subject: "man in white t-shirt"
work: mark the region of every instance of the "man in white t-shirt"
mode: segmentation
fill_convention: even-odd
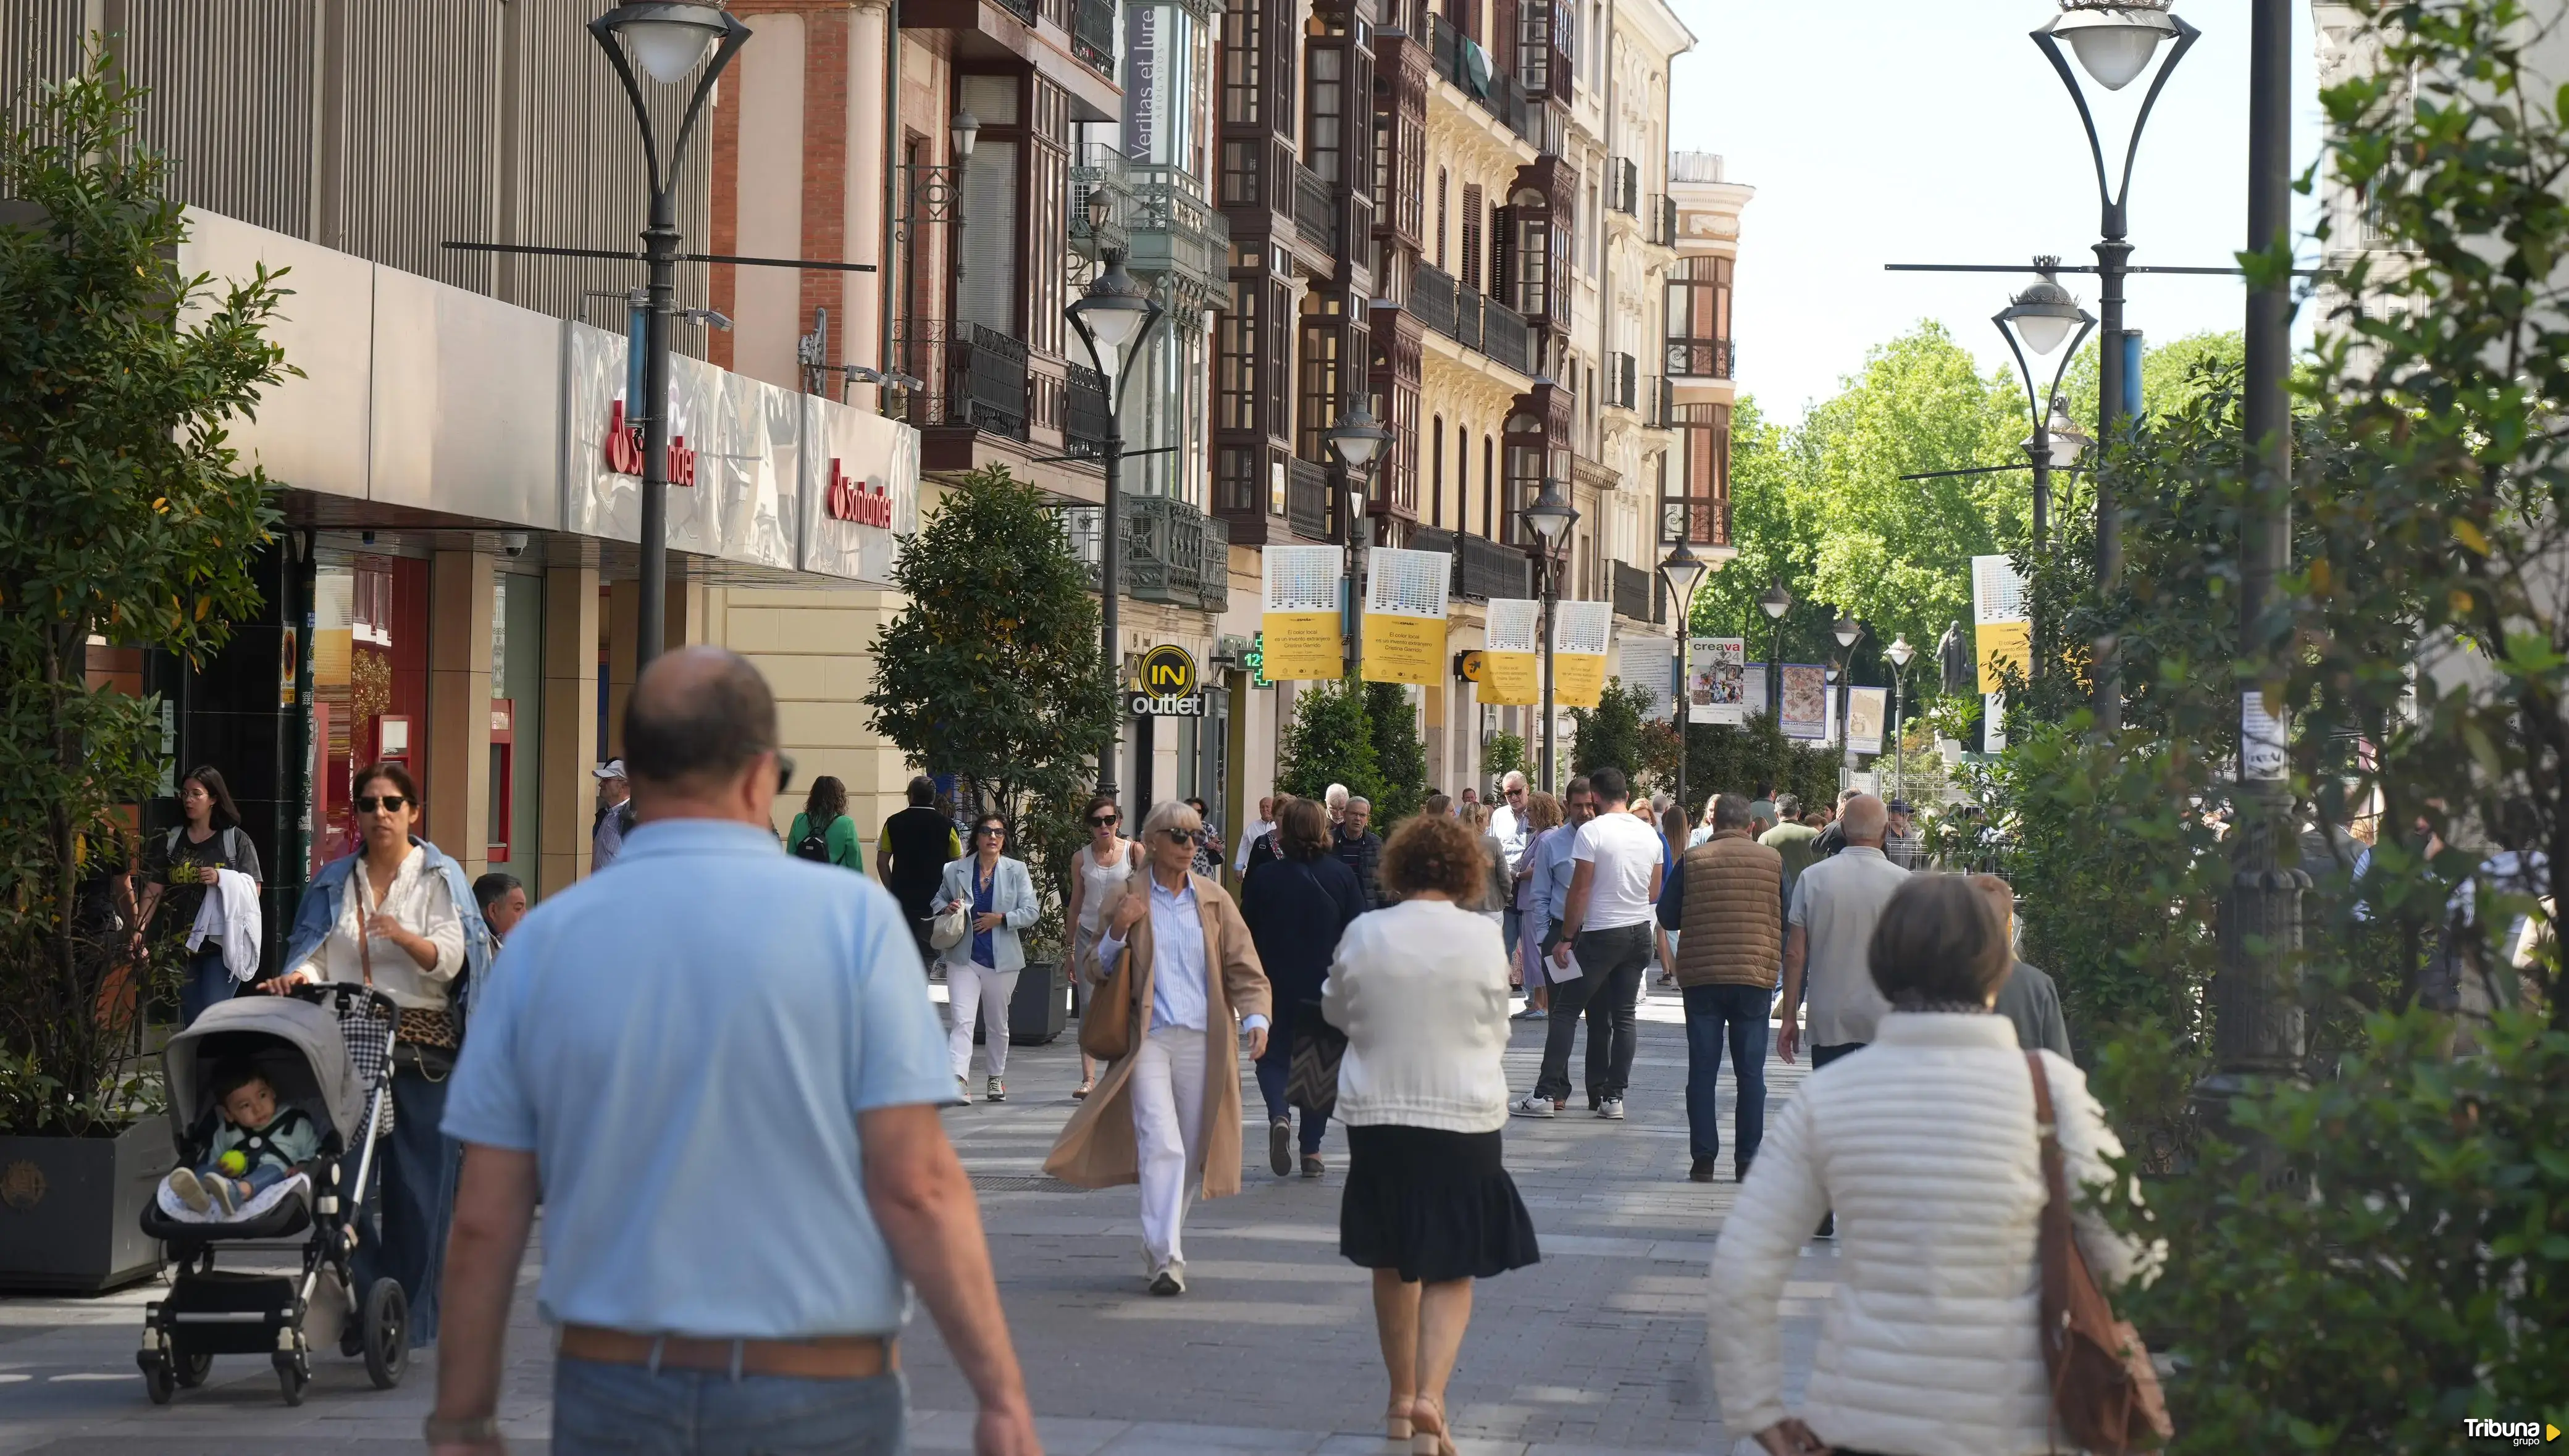
[[[1257,817],[1243,832],[1237,841],[1234,866],[1235,874],[1245,878],[1248,871],[1251,851],[1258,842],[1276,829],[1275,813],[1276,801],[1272,795],[1259,799]]]
[[[1502,779],[1500,799],[1492,811],[1490,833],[1499,840],[1505,859],[1511,887],[1521,886],[1532,867],[1524,863],[1524,853],[1530,837],[1527,810],[1528,796],[1527,781],[1522,773],[1511,771]],[[1518,896],[1512,889],[1502,920],[1503,939],[1513,965],[1521,932],[1521,915],[1517,906]]]
[[[1659,835],[1628,810],[1628,782],[1619,770],[1604,767],[1589,776],[1601,812],[1579,830],[1572,853],[1575,866],[1566,900],[1562,938],[1553,950],[1552,974],[1567,973],[1575,955],[1579,978],[1555,985],[1542,1071],[1532,1101],[1549,1097],[1557,1111],[1569,1094],[1568,1057],[1582,1009],[1590,1022],[1585,1081],[1591,1109],[1606,1119],[1622,1119],[1636,1045],[1636,1011],[1642,980],[1653,947],[1654,909],[1660,886],[1664,850]]]

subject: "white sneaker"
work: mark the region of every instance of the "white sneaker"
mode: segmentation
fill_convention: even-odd
[[[1552,1099],[1531,1093],[1511,1105],[1510,1110],[1513,1115],[1542,1118],[1556,1118],[1559,1113],[1559,1105]]]
[[[1600,1118],[1611,1120],[1624,1120],[1626,1116],[1626,1106],[1623,1098],[1604,1098],[1597,1113]]]
[[[190,1169],[183,1167],[172,1172],[167,1181],[175,1195],[189,1212],[201,1215],[207,1213],[212,1206],[209,1194]]]
[[[1184,1294],[1186,1287],[1182,1263],[1173,1262],[1161,1267],[1154,1275],[1149,1285],[1149,1292],[1156,1296],[1174,1296]]]
[[[1006,1101],[1006,1093],[1002,1079],[997,1076],[990,1076],[986,1082],[983,1100],[994,1103],[1002,1103]]]
[[[967,1078],[958,1074],[955,1078],[956,1094],[956,1101],[961,1104],[969,1104],[972,1100],[969,1090]]]

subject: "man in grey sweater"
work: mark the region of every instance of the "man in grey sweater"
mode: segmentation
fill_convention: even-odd
[[[2055,982],[2044,971],[2017,958],[1998,996],[1995,1012],[2015,1023],[2020,1047],[2027,1050],[2048,1049],[2067,1059],[2073,1059]],[[1997,875],[1981,874],[1971,877],[1973,887],[1988,896],[2013,946],[2014,942],[2014,900],[2012,887]]]

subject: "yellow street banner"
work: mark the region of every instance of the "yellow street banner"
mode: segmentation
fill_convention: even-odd
[[[1478,703],[1497,706],[1533,706],[1540,702],[1541,601],[1534,599],[1495,598],[1488,603],[1486,632],[1477,691]]]
[[[1374,546],[1368,550],[1360,664],[1361,680],[1434,686],[1442,682],[1446,671],[1446,613],[1453,558],[1450,553]]]
[[[1339,601],[1343,556],[1338,547],[1323,546],[1270,546],[1263,547],[1264,595],[1264,658],[1260,674],[1269,682],[1295,680],[1334,680],[1342,677],[1345,667]]]
[[[1553,654],[1554,692],[1556,707],[1594,709],[1599,705],[1607,677],[1607,661],[1612,629],[1612,602],[1603,601],[1558,601],[1555,605]]]
[[[2020,676],[2029,676],[2031,655],[2029,621],[1984,623],[1976,627],[1976,647],[1978,654],[1978,681],[1980,692],[1989,693],[2001,691],[2005,684],[2004,671],[2011,666]]]
[[[2020,674],[2030,674],[2030,621],[2024,583],[2007,554],[1973,556],[1975,651],[1979,689],[1984,695],[2004,690],[2004,668],[2013,666]]]

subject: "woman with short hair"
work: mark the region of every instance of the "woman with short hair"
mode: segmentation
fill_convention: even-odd
[[[1274,1022],[1265,1053],[1256,1060],[1257,1078],[1269,1119],[1269,1162],[1277,1177],[1294,1172],[1291,1112],[1285,1097],[1293,1040],[1304,1016],[1314,1016],[1332,956],[1347,925],[1365,910],[1354,873],[1333,854],[1327,814],[1317,802],[1295,798],[1279,811],[1280,858],[1256,865],[1243,885],[1240,907],[1272,988]],[[1319,1153],[1328,1118],[1305,1107],[1301,1115],[1298,1168],[1303,1178],[1317,1178],[1326,1170]]]
[[[1539,1262],[1535,1230],[1501,1157],[1508,1088],[1502,1059],[1509,1039],[1507,960],[1499,924],[1462,907],[1486,888],[1488,868],[1478,837],[1452,817],[1419,815],[1402,823],[1383,852],[1380,877],[1401,903],[1357,919],[1341,938],[1322,996],[1323,1014],[1349,1038],[1339,1069],[1337,1115],[1347,1130],[1351,1160],[1339,1218],[1341,1256],[1373,1272],[1373,1304],[1390,1391],[1385,1431],[1424,1456],[1456,1456],[1445,1420],[1445,1391],[1470,1319],[1474,1281]]]
[[[982,1027],[987,1071],[984,1098],[993,1103],[1005,1102],[1004,1072],[1008,1056],[1009,1010],[1019,973],[1026,963],[1019,932],[1035,923],[1041,911],[1024,862],[1003,856],[1008,834],[1003,816],[985,812],[974,823],[970,855],[945,865],[939,890],[931,904],[931,914],[942,914],[951,905],[964,904],[970,916],[965,936],[940,952],[946,971],[950,1018],[949,1055],[958,1101],[970,1102],[968,1075],[975,1025]]]
[[[2076,1065],[2047,1051],[2020,1051],[2013,1024],[1992,1010],[2011,963],[2006,935],[1986,898],[1959,875],[1918,874],[1895,892],[1868,946],[1872,978],[1891,1005],[1870,1045],[1812,1072],[1767,1133],[1712,1255],[1707,1342],[1724,1424],[1777,1456],[1828,1449],[1846,1456],[1941,1456],[1952,1451],[2021,1456],[2052,1450],[2052,1392],[2039,1342],[2038,1225],[2046,1203],[2032,1076],[2044,1076],[2071,1187],[2110,1185],[2120,1148]],[[1833,1208],[1840,1254],[1837,1282],[1799,1416],[1784,1406],[1777,1306],[1812,1227]],[[2099,1284],[2109,1287],[2154,1266],[2156,1254],[2122,1237],[2082,1199],[2071,1214],[2076,1241]]]

